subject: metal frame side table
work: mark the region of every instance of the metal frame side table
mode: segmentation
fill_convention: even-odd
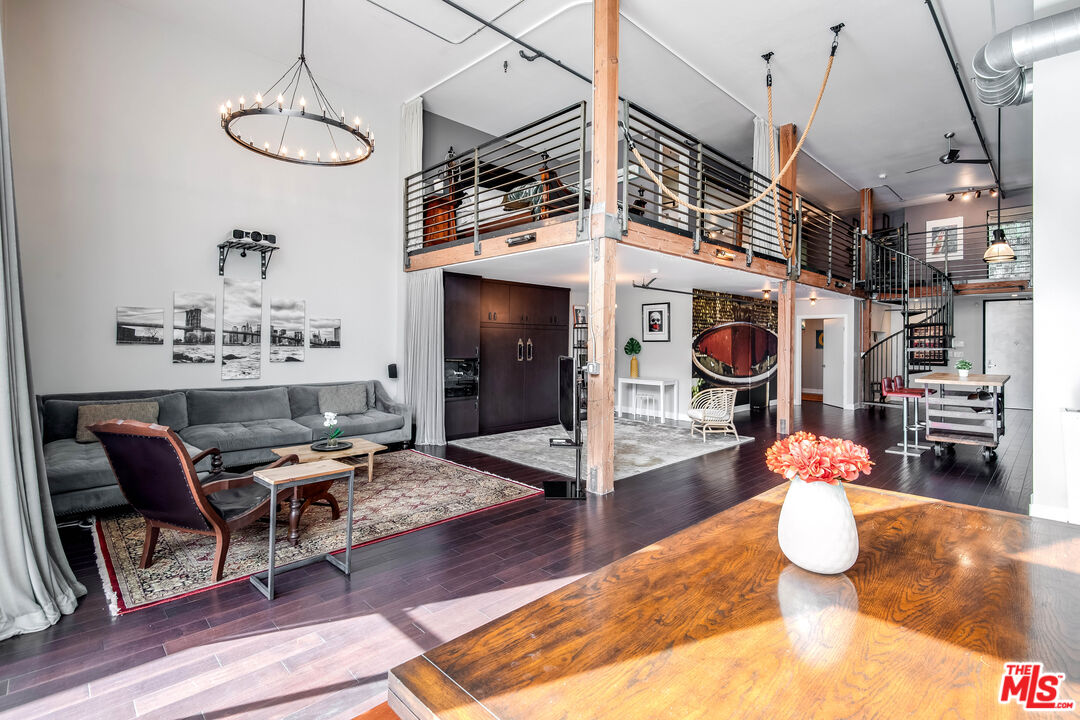
[[[274,600],[274,577],[276,572],[286,571],[323,561],[328,562],[349,577],[351,572],[352,527],[353,523],[355,467],[333,460],[325,460],[256,471],[253,475],[256,482],[270,490],[270,515],[268,567],[266,571],[251,575],[249,581],[269,600]],[[280,491],[312,483],[348,478],[345,557],[343,562],[331,553],[327,553],[289,563],[279,568],[275,568],[277,498]]]

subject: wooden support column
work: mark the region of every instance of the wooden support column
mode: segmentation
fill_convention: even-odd
[[[865,188],[860,191],[860,227],[859,254],[863,280],[867,277],[868,266],[867,247],[867,238],[873,231],[873,188]],[[871,323],[872,302],[869,298],[861,302],[860,342],[861,352],[865,352],[871,347]],[[864,378],[860,386],[865,387],[866,383]]]
[[[778,296],[778,322],[777,327],[778,347],[777,396],[777,432],[781,435],[793,433],[794,393],[794,363],[795,303],[796,283],[791,280],[781,281]],[[797,143],[797,127],[790,123],[779,127],[777,169],[781,169],[791,156]],[[780,175],[780,184],[792,193],[791,203],[794,204],[794,196],[797,192],[797,159],[791,165],[786,172]],[[783,216],[782,225],[788,244],[794,244],[796,228],[793,216]],[[793,212],[795,207],[782,204],[780,209],[785,213]],[[797,267],[800,259],[794,256],[793,261]]]
[[[782,198],[780,202],[781,221],[788,243],[793,243],[796,229],[792,214],[794,207],[794,194],[797,194],[797,158],[792,163],[788,171],[780,175],[780,185],[792,193],[790,200],[790,207]],[[778,128],[777,152],[777,171],[783,168],[794,151],[798,141],[796,125],[789,123]]]
[[[778,321],[777,325],[778,347],[777,398],[777,433],[784,436],[793,432],[794,392],[794,364],[795,304],[796,282],[789,280],[781,281],[777,301]]]
[[[588,403],[587,490],[592,493],[605,494],[614,491],[615,336],[616,252],[619,232],[617,183],[618,161],[618,105],[619,0],[594,0],[594,56],[592,146],[592,198],[589,222],[590,232],[589,265],[589,358],[599,365],[599,373],[588,376]]]

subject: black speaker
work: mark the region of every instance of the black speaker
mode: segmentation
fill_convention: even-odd
[[[387,371],[389,379],[396,379],[398,376],[397,366],[395,362],[387,366]]]

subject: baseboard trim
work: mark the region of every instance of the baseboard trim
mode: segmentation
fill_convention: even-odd
[[[1062,522],[1071,522],[1076,523],[1079,518],[1074,517],[1070,519],[1069,509],[1065,507],[1035,503],[1029,504],[1029,514],[1034,517]]]

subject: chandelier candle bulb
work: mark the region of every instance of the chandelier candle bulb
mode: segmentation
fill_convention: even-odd
[[[246,97],[242,96],[239,99],[239,108],[241,111],[245,109],[245,98]]]
[[[302,96],[299,101],[301,113],[304,113],[306,109],[306,101],[304,97]]]
[[[262,107],[262,98],[261,94],[257,93],[255,97],[255,107],[261,109]]]
[[[303,160],[305,155],[305,153],[303,149],[302,148],[298,151],[298,155],[299,159]]]
[[[277,104],[279,111],[283,109],[283,97],[280,93],[277,97]]]

